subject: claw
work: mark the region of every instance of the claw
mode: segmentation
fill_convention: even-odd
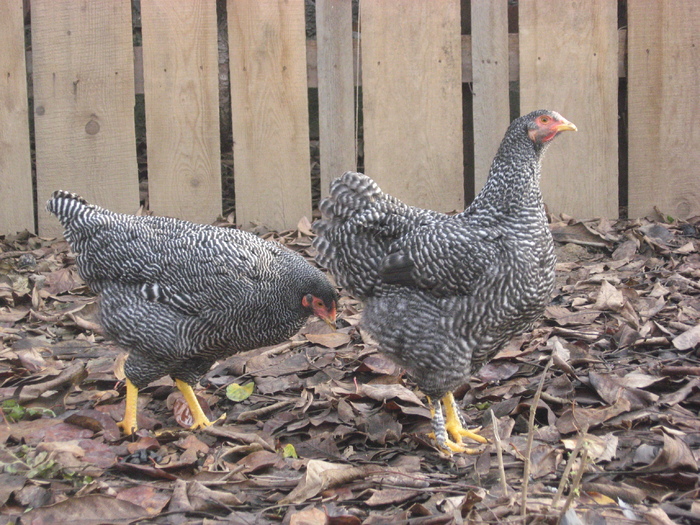
[[[225,420],[227,414],[224,414],[214,421],[211,421],[207,418],[202,409],[191,386],[185,382],[178,379],[176,379],[176,384],[178,388],[182,393],[190,409],[190,411],[194,420],[194,424],[188,428],[194,430],[204,428],[212,425],[218,422]]]
[[[456,406],[453,394],[448,392],[437,405],[437,410],[433,405],[432,400],[428,397],[429,406],[431,413],[434,432],[429,434],[429,437],[435,439],[438,449],[449,455],[456,453],[475,454],[480,453],[480,450],[466,447],[462,442],[462,437],[467,437],[480,443],[488,443],[487,439],[465,428],[461,417]],[[445,405],[446,419],[443,417],[442,408],[443,403]]]

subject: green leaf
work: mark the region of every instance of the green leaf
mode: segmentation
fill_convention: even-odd
[[[2,406],[2,410],[6,417],[13,422],[17,422],[23,419],[26,415],[26,409],[18,404],[16,400],[11,399],[3,402]]]
[[[228,399],[235,402],[239,402],[244,400],[248,398],[253,393],[254,387],[254,382],[250,382],[242,386],[236,383],[229,384],[226,389],[226,395]]]
[[[283,457],[286,458],[293,458],[297,459],[298,457],[294,445],[290,444],[288,444],[284,446],[283,451]]]

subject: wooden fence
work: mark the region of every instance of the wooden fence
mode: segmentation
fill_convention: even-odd
[[[548,154],[543,171],[543,190],[550,210],[580,217],[617,217],[622,193],[630,218],[650,214],[655,206],[669,215],[684,218],[700,214],[700,4],[694,0],[584,0],[578,1],[518,0],[516,26],[508,0],[362,0],[355,23],[350,0],[315,0],[317,38],[307,39],[304,0],[227,0],[236,223],[260,222],[276,230],[295,226],[300,217],[311,215],[308,88],[317,85],[322,192],[332,178],[357,165],[357,84],[362,80],[363,168],[388,191],[410,203],[443,211],[463,208],[466,198],[482,186],[492,157],[512,114],[521,114],[543,107],[557,110],[579,127],[579,133],[563,136]],[[217,14],[216,0],[141,0],[142,44],[134,48],[130,0],[2,0],[0,6],[0,234],[35,228],[35,209],[39,234],[56,235],[59,225],[42,210],[47,197],[57,188],[69,189],[115,211],[135,212],[140,204],[134,112],[135,91],[144,90],[149,201],[152,212],[211,223],[222,211]],[[31,55],[25,54],[25,12],[30,11]],[[465,182],[465,163],[475,169]],[[28,90],[27,69],[33,82]]]

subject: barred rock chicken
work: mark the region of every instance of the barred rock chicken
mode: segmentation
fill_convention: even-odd
[[[548,227],[539,184],[541,155],[559,132],[577,128],[554,111],[539,110],[512,121],[493,162],[486,185],[465,212],[452,216],[412,207],[382,192],[376,183],[364,174],[348,172],[331,184],[330,196],[319,204],[324,217],[315,223],[317,261],[335,275],[339,284],[366,303],[361,326],[377,340],[382,350],[409,371],[429,401],[435,438],[440,449],[447,452],[469,452],[462,442],[463,435],[484,443],[485,438],[466,430],[452,393],[514,336],[530,329],[542,313],[553,289],[555,257],[552,236]],[[441,411],[445,404],[446,421]]]
[[[187,402],[194,420],[193,429],[212,425],[198,404],[192,388],[216,360],[235,353],[281,342],[297,332],[311,313],[331,323],[335,320],[337,292],[324,275],[300,256],[277,243],[264,240],[244,231],[197,224],[171,218],[149,216],[140,217],[115,213],[88,203],[75,194],[57,190],[47,204],[47,209],[59,218],[65,230],[64,235],[77,255],[78,272],[92,290],[100,294],[101,323],[106,333],[130,352],[125,364],[127,390],[125,416],[120,426],[127,435],[135,432],[138,390],[161,377],[170,374]]]

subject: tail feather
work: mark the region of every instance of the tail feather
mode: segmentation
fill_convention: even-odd
[[[64,229],[64,236],[74,249],[79,250],[81,241],[85,236],[89,236],[91,231],[97,226],[104,225],[108,215],[112,213],[89,202],[77,194],[63,190],[56,190],[47,202],[46,209],[59,219]]]
[[[61,220],[70,218],[74,216],[85,206],[91,206],[85,199],[77,194],[62,190],[57,190],[52,194],[51,198],[47,201],[46,210],[55,215]]]
[[[409,206],[382,191],[372,179],[361,173],[348,172],[331,183],[330,195],[318,205],[324,217],[313,225],[317,235],[314,241],[317,262],[332,272],[340,285],[348,289],[359,298],[372,295],[384,284],[379,274],[381,263],[394,242],[426,220],[433,220],[437,213]]]

